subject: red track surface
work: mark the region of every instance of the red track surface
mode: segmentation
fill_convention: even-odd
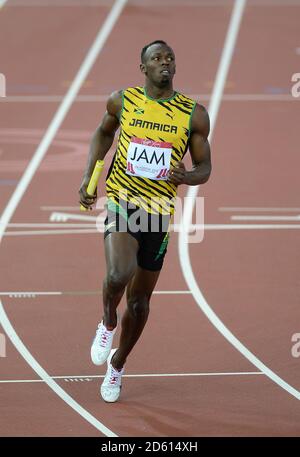
[[[0,248],[0,292],[35,291],[63,291],[62,295],[25,298],[0,297],[4,308],[16,332],[33,356],[51,376],[63,376],[57,383],[86,410],[118,436],[291,436],[300,434],[300,408],[298,400],[264,375],[230,344],[204,316],[191,294],[153,295],[150,318],[142,338],[126,364],[126,374],[160,374],[257,372],[257,374],[196,376],[125,377],[120,403],[107,405],[99,397],[100,378],[90,377],[104,374],[105,368],[95,368],[89,360],[89,348],[101,310],[100,290],[105,267],[101,234],[51,234],[10,236],[11,232],[49,229],[8,227]],[[199,286],[209,304],[224,323],[242,343],[273,371],[299,391],[300,359],[291,357],[291,336],[299,331],[299,229],[207,230],[203,243],[190,245],[191,263]],[[0,147],[1,183],[0,204],[3,211],[60,102],[8,102],[12,95],[64,95],[109,10],[109,5],[94,7],[16,7],[10,0],[0,12],[1,59],[0,71],[6,75],[9,99],[0,103]],[[205,196],[206,224],[230,224],[229,215],[249,213],[219,211],[219,207],[299,207],[299,157],[297,153],[299,102],[292,99],[288,101],[223,101],[213,138],[213,176],[200,193]],[[164,2],[129,2],[108,39],[79,95],[108,94],[113,90],[142,82],[138,67],[139,50],[147,42],[157,38],[165,39],[174,47],[177,57],[176,88],[190,94],[209,93],[216,73],[233,4],[230,0],[219,6],[202,6],[200,0],[198,6],[174,1],[172,6],[161,6]],[[254,6],[250,0],[243,19],[228,79],[226,94],[271,94],[280,89],[289,94],[291,75],[300,70],[297,52],[300,6],[262,6]],[[105,109],[104,102],[74,102],[10,223],[49,223],[51,211],[40,208],[47,206],[77,206],[77,194],[90,138]],[[100,432],[66,404],[44,383],[0,383],[0,436],[99,436]],[[6,357],[0,359],[0,380],[39,380],[37,376],[7,338]],[[174,232],[157,290],[187,290],[178,258],[177,236]],[[298,213],[286,212],[279,215],[294,215]],[[72,382],[69,376],[79,376]],[[80,211],[62,211],[76,214]]]

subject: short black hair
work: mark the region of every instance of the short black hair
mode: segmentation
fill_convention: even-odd
[[[144,62],[144,56],[146,52],[149,47],[155,44],[159,44],[167,46],[169,45],[164,41],[162,40],[156,40],[146,45],[142,48],[141,55],[141,62]]]

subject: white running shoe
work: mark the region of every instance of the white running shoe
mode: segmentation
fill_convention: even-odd
[[[92,362],[96,365],[102,365],[107,359],[110,353],[112,345],[114,335],[116,331],[116,328],[111,331],[106,328],[102,320],[96,332],[96,334],[91,347],[91,356]]]
[[[111,363],[112,358],[117,349],[113,349],[111,352],[107,361],[108,368],[103,382],[100,389],[101,395],[104,401],[109,402],[116,402],[120,396],[121,388],[121,379],[124,372],[124,367],[119,371],[114,368]]]

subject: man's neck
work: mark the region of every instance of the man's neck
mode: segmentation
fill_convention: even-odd
[[[172,85],[162,88],[157,87],[146,83],[145,86],[146,95],[154,99],[166,99],[171,98],[174,94],[174,90],[172,86]]]

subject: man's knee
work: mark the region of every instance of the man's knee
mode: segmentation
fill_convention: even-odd
[[[129,296],[127,301],[127,305],[130,312],[136,317],[144,317],[148,316],[149,312],[149,298],[146,294],[138,295],[132,294],[134,295]]]
[[[106,278],[106,284],[109,289],[114,292],[119,291],[124,289],[130,280],[133,274],[133,272],[129,270],[124,270],[122,271],[115,269],[108,271]]]

